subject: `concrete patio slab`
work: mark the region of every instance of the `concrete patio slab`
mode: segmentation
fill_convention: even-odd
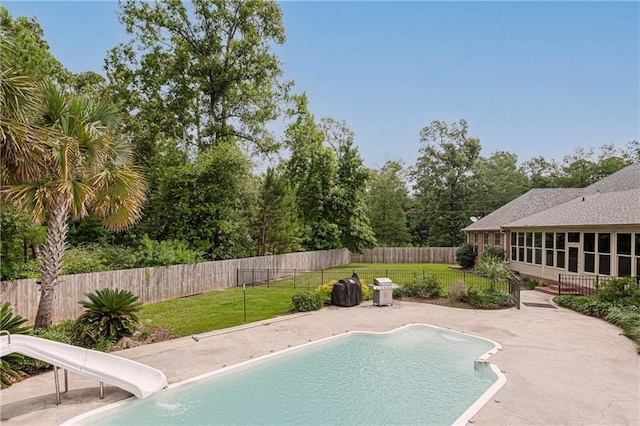
[[[398,301],[392,306],[377,307],[368,302],[349,308],[328,307],[316,312],[293,315],[199,335],[198,342],[189,337],[119,351],[117,355],[136,360],[162,370],[171,384],[255,357],[347,331],[387,331],[409,323],[426,323],[489,338],[500,343],[504,349],[489,359],[507,375],[507,384],[472,418],[474,425],[640,425],[640,360],[635,345],[621,334],[620,329],[601,320],[584,316],[560,307],[549,308],[552,296],[532,291],[522,291],[522,301],[531,305],[523,305],[521,310],[484,311],[447,308],[433,305]],[[56,425],[82,413],[128,397],[129,393],[110,386],[105,387],[105,399],[100,401],[98,383],[69,373],[69,392],[62,395],[62,405],[55,405],[53,372],[49,372],[28,379],[0,392],[0,420],[8,425]]]

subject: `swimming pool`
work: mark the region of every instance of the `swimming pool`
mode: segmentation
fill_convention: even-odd
[[[247,425],[281,424],[300,425],[331,424],[464,424],[505,383],[505,378],[496,367],[482,361],[500,348],[499,344],[485,339],[421,324],[402,327],[387,333],[352,332],[275,353],[174,385],[169,389],[144,400],[127,400],[72,419],[68,424],[116,425],[204,424]]]

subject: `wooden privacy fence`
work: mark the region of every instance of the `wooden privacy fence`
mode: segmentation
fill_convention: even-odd
[[[345,249],[339,249],[216,261],[197,264],[123,270],[60,276],[60,283],[55,289],[53,316],[53,322],[76,318],[83,312],[78,302],[86,299],[85,294],[103,288],[117,288],[129,291],[138,296],[140,301],[144,304],[194,295],[237,285],[238,276],[236,271],[245,269],[282,270],[286,269],[317,270],[352,263],[454,263],[455,248],[379,248],[359,254],[354,254]],[[34,323],[40,296],[37,279],[0,282],[0,301],[10,302],[14,313],[28,319],[28,324]]]
[[[455,264],[455,247],[380,247],[372,250],[365,250],[360,254],[351,253],[351,259],[350,263],[428,263]]]
[[[350,252],[345,249],[305,252],[207,262],[196,264],[134,269],[61,276],[54,295],[53,322],[76,318],[81,315],[83,308],[78,302],[86,299],[85,294],[101,288],[117,288],[131,291],[144,304],[194,295],[224,288],[236,286],[236,269],[260,268],[271,269],[303,268],[308,269],[321,269],[349,263]],[[28,319],[29,325],[34,323],[40,297],[37,279],[1,282],[1,303],[10,302],[14,312]]]

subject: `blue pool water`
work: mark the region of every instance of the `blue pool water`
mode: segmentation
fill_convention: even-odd
[[[130,401],[96,416],[83,419],[81,423],[101,425],[195,425],[199,424],[248,425],[300,425],[419,424],[438,425],[452,424],[499,379],[492,368],[474,368],[474,361],[488,352],[496,350],[496,343],[487,340],[428,326],[413,325],[385,334],[351,333],[264,357],[235,368],[228,367],[205,378],[161,392],[147,399]]]

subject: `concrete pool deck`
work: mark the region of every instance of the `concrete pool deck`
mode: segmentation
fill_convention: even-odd
[[[489,359],[506,374],[507,382],[498,392],[473,418],[474,425],[640,425],[640,358],[633,342],[621,335],[620,329],[601,320],[581,315],[567,309],[522,304],[521,310],[483,311],[447,308],[434,305],[397,301],[391,306],[378,307],[367,301],[356,307],[346,308],[328,307],[316,312],[291,315],[229,329],[200,334],[198,343],[189,337],[133,348],[115,353],[162,370],[171,384],[255,357],[347,331],[388,331],[409,323],[425,323],[460,331],[495,340],[502,345],[502,350]],[[57,425],[82,413],[128,397],[128,392],[105,385],[105,399],[100,401],[98,383],[69,373],[69,392],[62,395],[62,405],[55,405],[54,381],[52,371],[20,382],[0,392],[0,420],[8,425]],[[550,305],[552,296],[532,291],[522,291],[522,303]]]

